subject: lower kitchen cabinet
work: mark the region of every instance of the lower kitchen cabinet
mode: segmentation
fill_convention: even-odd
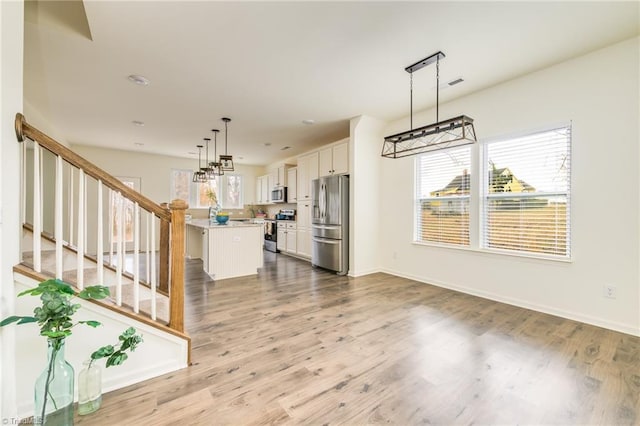
[[[200,247],[198,254],[202,257],[204,271],[216,280],[256,274],[263,265],[263,252],[262,247],[264,239],[264,228],[262,224],[231,224],[224,225],[210,224],[208,219],[195,219],[187,224],[188,240],[188,249],[193,258]]]
[[[297,236],[296,223],[284,222],[277,222],[277,247],[282,253],[297,254]]]
[[[287,241],[287,237],[286,239],[287,232],[286,227],[284,223],[278,223],[277,226],[277,249],[282,252],[286,252]]]
[[[295,223],[287,223],[286,234],[286,243],[285,252],[293,254],[297,254],[297,231]]]
[[[303,257],[307,258],[311,258],[311,228],[298,228],[296,233],[297,249],[297,255]]]

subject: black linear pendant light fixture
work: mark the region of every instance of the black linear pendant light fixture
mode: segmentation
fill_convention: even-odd
[[[422,153],[470,144],[477,142],[475,131],[472,119],[465,115],[459,116],[445,120],[439,122],[439,61],[446,56],[439,50],[438,52],[405,68],[410,75],[410,130],[385,137],[382,150],[382,156],[389,158],[399,158]],[[413,129],[413,72],[431,64],[436,62],[436,123]]]
[[[233,159],[232,155],[228,155],[228,124],[231,120],[230,118],[224,117],[221,119],[225,124],[225,155],[220,154],[219,160],[222,170],[227,171],[234,171],[234,166]]]
[[[197,145],[198,149],[198,167],[195,172],[194,170],[192,181],[195,182],[207,182],[208,180],[208,176],[206,171],[207,169],[201,167],[201,151],[203,147],[203,145]]]
[[[212,178],[216,176],[221,176],[225,174],[221,166],[221,162],[216,161],[217,157],[217,135],[219,131],[218,129],[211,129],[214,134],[214,161],[208,163],[209,174]]]

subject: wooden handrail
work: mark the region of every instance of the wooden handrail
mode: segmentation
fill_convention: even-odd
[[[138,203],[143,208],[153,213],[162,220],[171,221],[171,214],[160,206],[134,189],[127,186],[119,180],[92,163],[72,151],[37,129],[28,124],[22,113],[17,113],[15,120],[15,130],[18,141],[23,142],[25,137],[35,141],[54,154],[60,156],[70,164],[83,170],[88,175],[103,182],[107,187],[122,194],[128,199]]]
[[[169,298],[170,314],[170,327],[180,332],[184,332],[184,268],[185,246],[185,212],[189,205],[184,200],[176,199],[169,204],[169,208],[171,213],[171,247],[170,251],[171,259],[171,274]]]

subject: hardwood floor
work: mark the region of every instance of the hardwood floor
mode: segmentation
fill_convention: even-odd
[[[568,424],[631,425],[640,423],[640,338],[379,273],[354,279],[312,269],[308,262],[266,252],[265,266],[258,276],[212,282],[202,271],[200,261],[187,261],[186,325],[193,340],[193,367],[104,395],[103,406],[96,414],[76,418],[76,425],[117,425],[394,424]]]

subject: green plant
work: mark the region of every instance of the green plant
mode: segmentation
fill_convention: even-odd
[[[107,345],[100,348],[91,354],[91,360],[89,366],[95,361],[102,358],[107,358],[106,363],[106,367],[117,366],[121,364],[128,359],[127,350],[133,352],[139,344],[143,342],[142,335],[136,334],[136,328],[130,327],[119,336],[119,341],[114,345]]]
[[[21,292],[18,296],[30,295],[35,296],[40,296],[41,306],[35,307],[33,316],[10,316],[0,322],[0,327],[15,323],[19,325],[37,322],[40,327],[40,335],[46,337],[50,343],[53,351],[47,369],[47,375],[45,386],[41,419],[45,419],[47,396],[49,392],[49,385],[53,379],[51,375],[54,360],[56,355],[61,348],[66,338],[72,334],[72,328],[79,324],[84,324],[94,328],[100,326],[101,322],[90,320],[73,322],[72,317],[82,305],[71,303],[76,291],[68,284],[58,279],[50,279],[40,283],[37,287]],[[110,295],[109,290],[106,286],[91,286],[85,288],[76,295],[83,299],[103,299]]]

